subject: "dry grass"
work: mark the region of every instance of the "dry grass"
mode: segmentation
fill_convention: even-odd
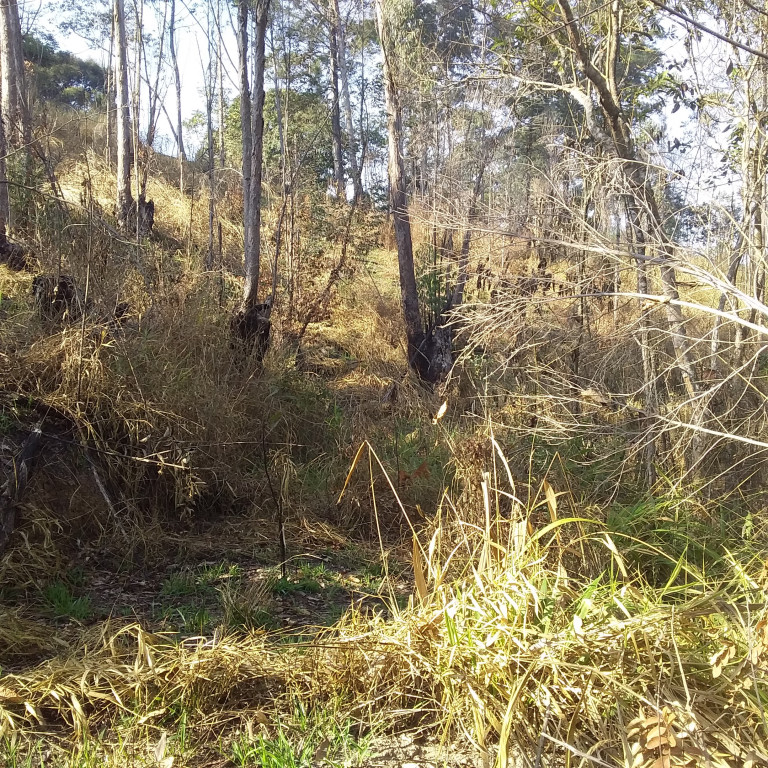
[[[747,571],[731,560],[730,571],[718,582],[707,581],[688,569],[663,594],[646,583],[622,558],[622,541],[612,539],[594,519],[560,518],[556,492],[545,493],[551,524],[531,529],[532,510],[515,503],[512,516],[497,516],[492,508],[514,488],[492,488],[488,474],[482,484],[484,502],[468,517],[446,500],[436,521],[414,537],[412,596],[406,609],[392,603],[390,620],[352,610],[337,625],[308,643],[288,647],[265,633],[229,635],[225,633],[182,641],[149,633],[142,626],[105,623],[81,633],[65,650],[36,668],[4,676],[0,690],[0,719],[4,732],[31,733],[61,718],[79,738],[127,716],[138,727],[166,723],[169,712],[184,712],[198,745],[223,732],[233,734],[251,719],[278,719],[288,700],[302,700],[308,708],[339,707],[358,723],[441,734],[446,744],[469,742],[484,761],[495,765],[562,764],[729,766],[760,765],[767,759],[762,698],[768,667],[768,641],[761,588]],[[41,637],[33,623],[17,623],[17,643]],[[601,568],[597,578],[584,579],[579,561]]]
[[[354,220],[352,263],[296,349],[297,330],[317,304],[342,251],[345,213],[307,197],[297,219],[306,233],[297,307],[277,306],[275,335],[263,367],[242,359],[228,345],[228,316],[238,297],[241,244],[237,216],[223,219],[224,263],[232,271],[206,273],[200,268],[207,247],[207,190],[184,196],[174,187],[172,163],[156,158],[166,180],[152,178],[148,192],[158,207],[155,239],[139,244],[115,241],[100,219],[110,220],[114,177],[94,151],[63,160],[59,169],[70,218],[41,204],[27,236],[44,271],[72,273],[82,286],[87,276],[97,312],[74,324],[53,324],[37,317],[29,301],[30,277],[0,270],[0,382],[5,430],[13,437],[44,415],[63,448],[39,468],[16,537],[0,561],[0,753],[12,765],[228,765],[235,745],[273,741],[298,701],[300,711],[331,714],[360,733],[417,731],[443,744],[446,761],[459,744],[473,752],[478,765],[736,768],[767,763],[765,576],[750,550],[766,522],[706,503],[672,499],[654,506],[640,491],[633,473],[646,435],[637,417],[642,386],[633,304],[625,303],[615,317],[596,298],[589,305],[589,330],[580,349],[581,378],[572,376],[575,297],[543,295],[492,301],[487,287],[476,287],[471,308],[482,331],[444,392],[428,392],[406,375],[395,258],[366,241],[379,222],[374,215]],[[385,577],[378,591],[387,598],[377,611],[356,604],[332,627],[309,636],[234,631],[227,617],[266,600],[264,584],[228,585],[221,592],[225,620],[200,638],[157,632],[151,621],[96,620],[86,626],[44,620],[32,607],[52,577],[65,577],[82,556],[100,556],[128,569],[133,579],[178,558],[196,563],[221,552],[250,559],[258,546],[277,559],[276,509],[284,513],[289,552],[341,550],[352,538],[374,542]],[[473,251],[473,270],[498,248],[509,272],[527,273],[528,244],[486,238]],[[610,521],[615,501],[632,495],[651,519],[622,526]],[[665,335],[656,332],[654,352],[675,394]],[[397,558],[409,560],[407,605],[392,564]],[[119,328],[109,316],[118,301],[128,301],[131,317]],[[711,549],[688,531],[723,529]],[[83,179],[90,179],[92,213],[80,206]],[[569,278],[567,259],[550,265],[561,283]],[[670,469],[684,452],[671,446],[662,457]],[[58,745],[55,756],[37,759],[42,742]],[[278,217],[268,211],[265,231],[269,240]],[[296,729],[288,735],[295,754],[303,744]],[[760,416],[748,423],[750,434],[760,434]],[[687,404],[669,399],[683,418]],[[319,746],[305,762],[321,763]],[[424,224],[421,239],[428,243],[432,228]]]

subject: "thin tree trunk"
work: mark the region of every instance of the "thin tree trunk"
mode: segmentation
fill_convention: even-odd
[[[329,51],[330,75],[332,98],[331,121],[334,175],[334,184],[337,196],[341,200],[345,199],[344,164],[343,166],[340,108],[338,62],[338,52],[336,32],[336,26],[331,22],[329,29]]]
[[[401,294],[407,341],[408,363],[425,381],[430,378],[430,362],[425,349],[426,337],[420,316],[410,221],[407,205],[406,183],[402,145],[402,118],[397,83],[396,47],[391,35],[387,0],[376,0],[375,5],[378,30],[383,56],[383,75],[387,120],[388,144],[389,199],[397,247]]]
[[[209,190],[208,223],[209,235],[208,250],[205,262],[205,268],[209,271],[213,269],[214,257],[214,229],[215,207],[215,158],[213,123],[213,113],[216,83],[216,72],[214,68],[214,53],[213,30],[211,26],[211,12],[209,8],[208,17],[208,74],[206,88],[206,107],[208,154],[208,172]],[[216,66],[220,66],[217,61]]]
[[[478,201],[482,187],[482,183],[487,161],[483,159],[477,173],[467,216],[466,228],[462,240],[458,263],[458,272],[457,281],[452,295],[451,306],[456,307],[462,303],[463,294],[468,278],[469,252],[473,225],[477,214]]]
[[[222,22],[221,15],[221,0],[217,1],[217,28],[218,32],[217,43],[218,88],[218,111],[219,133],[219,168],[224,169],[226,166],[226,149],[224,140],[225,128],[224,74]]]
[[[122,228],[126,228],[129,222],[133,204],[131,188],[131,140],[127,62],[127,46],[125,20],[124,0],[116,0],[114,5],[117,52],[117,68],[116,79],[117,101],[117,206],[116,210],[118,225]]]
[[[147,155],[141,169],[141,178],[139,188],[139,198],[143,201],[146,197],[146,190],[150,168],[150,162],[154,147],[155,136],[160,113],[160,79],[163,67],[163,62],[167,25],[167,5],[165,5],[158,43],[157,59],[153,82],[150,82],[149,57],[144,50],[143,57],[145,76],[148,88],[147,131],[146,144]],[[141,36],[141,46],[144,47],[144,40]]]
[[[6,139],[11,147],[18,147],[24,139],[25,109],[23,105],[23,55],[21,51],[21,34],[16,0],[0,0],[0,93],[2,100],[2,112],[5,123]]]
[[[700,389],[691,353],[685,318],[678,303],[679,297],[675,273],[671,257],[671,246],[664,232],[657,200],[647,178],[647,167],[641,163],[634,146],[629,122],[622,109],[616,84],[615,71],[619,48],[621,11],[618,0],[612,1],[611,28],[608,36],[607,75],[600,72],[595,65],[584,43],[571,7],[568,0],[557,0],[574,53],[586,77],[595,89],[610,135],[610,142],[614,152],[622,163],[622,171],[633,194],[638,215],[632,216],[633,222],[640,222],[639,208],[645,209],[652,234],[661,243],[663,256],[660,265],[660,271],[666,314],[677,364],[690,397],[695,397]],[[590,117],[591,104],[587,95],[574,89],[571,94],[579,99],[586,113],[590,131],[597,141],[605,141],[605,136]]]
[[[182,109],[181,106],[181,79],[176,44],[176,29],[175,25],[176,17],[176,0],[171,0],[169,31],[170,48],[173,70],[176,95],[176,137],[178,152],[179,176],[179,185],[180,191],[183,195],[184,189],[184,164],[186,161],[186,157],[183,139]]]
[[[113,61],[114,55],[114,46],[116,37],[115,24],[115,17],[112,13],[107,70],[105,88],[107,100],[107,131],[105,153],[105,159],[110,169],[113,162],[112,143],[115,133],[116,111],[116,102],[114,94],[115,84]]]
[[[341,99],[347,135],[349,158],[349,165],[353,181],[354,193],[354,200],[357,204],[363,198],[363,190],[361,178],[361,173],[358,162],[358,148],[352,115],[347,62],[347,52],[345,31],[341,18],[339,6],[339,0],[330,0],[332,17],[332,22],[336,31],[338,71],[341,89]]]
[[[251,120],[251,95],[248,71],[248,53],[249,43],[248,39],[249,5],[248,0],[239,0],[238,7],[238,28],[240,83],[240,110],[242,141],[242,185],[243,191],[245,263],[249,263],[249,231],[251,224],[250,210],[251,166],[252,142],[253,142]]]
[[[274,44],[274,21],[270,27],[270,36],[273,64],[273,86],[275,110],[278,133],[278,138],[280,158],[281,178],[283,189],[283,195],[285,196],[287,192],[286,159],[286,152],[284,134],[282,101],[278,65],[278,59]]]
[[[264,124],[263,110],[265,97],[264,86],[266,34],[270,0],[257,0],[254,10],[255,15],[254,66],[253,99],[251,111],[250,181],[248,212],[250,220],[247,235],[243,305],[245,310],[251,309],[258,304],[258,288],[260,268],[260,248],[263,144]]]
[[[6,244],[6,237],[10,223],[10,205],[7,172],[7,165],[6,158],[8,154],[8,145],[4,125],[4,121],[0,118],[0,245]]]

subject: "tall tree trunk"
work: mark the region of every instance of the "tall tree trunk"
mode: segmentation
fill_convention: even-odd
[[[346,194],[345,190],[344,169],[342,151],[341,122],[340,113],[338,51],[335,25],[331,22],[329,30],[330,67],[332,100],[331,121],[333,153],[333,166],[334,184],[337,196],[341,200],[345,199]]]
[[[18,146],[22,144],[28,131],[26,127],[26,109],[24,97],[23,77],[24,71],[20,24],[16,0],[0,0],[0,70],[2,74],[0,85],[3,118],[5,122],[6,139],[11,146]]]
[[[248,212],[250,220],[247,235],[245,266],[245,282],[243,298],[243,307],[248,309],[258,305],[258,288],[260,268],[260,248],[263,144],[264,124],[263,110],[265,97],[264,85],[266,36],[270,0],[257,0],[254,7],[255,19],[255,36],[253,48],[254,64],[254,80],[252,88],[250,160],[250,182]]]
[[[248,38],[249,10],[248,0],[238,0],[238,29],[240,84],[240,110],[242,141],[242,181],[243,195],[245,263],[249,262],[249,231],[251,224],[251,220],[249,208],[250,204],[252,138],[251,113],[251,95],[248,68],[248,54],[249,42]]]
[[[176,0],[170,0],[171,4],[170,12],[169,33],[170,48],[174,78],[176,97],[176,138],[178,151],[179,179],[180,192],[183,194],[184,190],[184,164],[186,161],[186,157],[183,139],[182,109],[181,106],[181,79],[176,44]]]
[[[215,156],[213,122],[213,115],[217,76],[218,60],[215,54],[213,21],[219,21],[212,19],[212,11],[209,6],[208,13],[208,72],[206,88],[206,116],[208,151],[208,177],[209,187],[208,226],[209,234],[208,249],[205,261],[205,268],[209,271],[213,269],[214,257],[214,230],[215,208]]]
[[[124,0],[115,0],[114,6],[117,55],[116,87],[117,95],[117,205],[116,210],[118,225],[124,229],[128,226],[134,204],[131,189],[131,137],[129,103],[129,91],[127,65],[127,47]]]
[[[406,183],[402,145],[403,140],[402,119],[397,80],[396,46],[391,33],[391,15],[389,11],[390,0],[376,0],[375,4],[377,24],[383,57],[383,74],[388,137],[389,200],[397,247],[401,294],[407,341],[408,364],[425,380],[433,379],[419,307],[418,293],[415,275],[411,228],[407,204]]]
[[[10,223],[10,205],[7,172],[7,167],[6,158],[8,154],[8,144],[5,131],[4,121],[0,118],[0,246],[7,244],[6,237]]]
[[[222,170],[226,165],[226,151],[224,139],[225,127],[224,73],[223,50],[222,18],[221,13],[221,0],[217,1],[217,56],[218,78],[218,96],[219,150],[219,166]]]
[[[28,187],[32,184],[32,135],[27,92],[25,84],[25,72],[22,35],[17,0],[0,0],[0,67],[2,71],[2,110],[6,125],[6,139],[12,146],[24,148],[25,160],[25,182]]]
[[[260,246],[264,117],[263,119],[266,34],[270,0],[256,0],[253,9],[255,24],[253,47],[253,84],[251,92],[248,81],[248,26],[250,16],[248,0],[239,0],[238,11],[238,26],[240,57],[242,143],[243,155],[244,237],[245,280],[241,307],[233,318],[231,328],[235,336],[243,342],[247,352],[253,352],[260,362],[267,350],[270,328],[271,300],[259,305],[258,298],[260,263]]]
[[[462,302],[464,289],[468,279],[469,253],[473,226],[477,213],[478,201],[482,187],[482,182],[487,163],[487,158],[483,158],[476,176],[467,216],[466,227],[462,241],[458,264],[458,274],[451,301],[451,307],[458,307]]]
[[[146,192],[158,121],[160,114],[160,80],[163,68],[163,61],[168,18],[167,17],[168,7],[163,5],[163,14],[158,41],[158,50],[154,75],[152,79],[149,66],[150,58],[144,50],[142,56],[148,90],[146,147],[147,154],[141,166],[141,175],[139,187],[139,196],[141,200],[145,200]],[[139,40],[143,49],[145,44],[143,37]]]
[[[114,54],[114,47],[116,38],[115,23],[115,18],[113,12],[111,21],[109,46],[108,55],[108,65],[106,75],[105,89],[107,101],[107,130],[105,152],[105,160],[111,170],[113,162],[113,141],[115,134],[116,106],[115,93],[115,84],[114,69],[112,65]]]
[[[341,102],[343,110],[348,143],[349,165],[353,181],[355,202],[360,202],[363,196],[363,191],[360,170],[357,157],[358,149],[352,114],[349,86],[346,40],[344,26],[341,20],[339,5],[339,0],[330,0],[332,23],[336,32],[338,71],[341,89]]]
[[[612,2],[606,58],[606,75],[597,68],[583,40],[569,0],[557,0],[574,54],[584,74],[596,92],[609,134],[608,139],[591,116],[590,96],[575,89],[570,92],[580,101],[586,112],[590,130],[595,139],[604,143],[607,138],[614,153],[621,162],[622,171],[634,198],[635,215],[631,215],[633,228],[638,226],[640,208],[645,210],[650,232],[663,248],[659,267],[667,319],[676,357],[676,362],[689,396],[694,397],[700,392],[700,388],[690,350],[690,342],[686,326],[686,320],[678,303],[679,298],[675,270],[672,264],[671,245],[664,231],[657,199],[647,177],[647,169],[638,156],[632,137],[630,124],[621,105],[615,75],[619,46],[621,11],[618,0]]]

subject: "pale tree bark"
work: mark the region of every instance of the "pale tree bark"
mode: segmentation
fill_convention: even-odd
[[[557,0],[573,53],[584,75],[596,92],[608,132],[607,138],[602,132],[591,115],[590,96],[577,87],[570,92],[581,104],[587,114],[588,126],[594,137],[612,151],[621,162],[622,171],[631,193],[628,203],[631,224],[637,237],[642,226],[643,211],[650,232],[660,245],[659,266],[667,320],[676,357],[676,362],[689,396],[694,397],[701,391],[690,349],[690,341],[686,327],[686,320],[678,303],[679,299],[675,270],[672,261],[672,247],[663,229],[662,218],[657,199],[648,177],[648,169],[635,148],[629,121],[621,105],[615,77],[622,13],[618,0],[612,1],[607,45],[605,74],[598,69],[583,39],[571,6],[568,0]]]
[[[358,149],[352,113],[347,62],[347,52],[345,32],[340,13],[339,0],[330,0],[331,20],[335,32],[341,101],[347,137],[349,158],[349,165],[354,187],[354,202],[360,202],[363,196],[361,174],[358,162]]]
[[[150,57],[144,49],[142,56],[148,90],[147,124],[146,145],[147,154],[145,160],[141,165],[141,174],[139,188],[140,199],[145,199],[151,159],[153,153],[157,127],[160,115],[161,87],[160,81],[164,66],[165,43],[168,24],[168,7],[164,4],[156,57]],[[155,73],[150,72],[150,58],[155,58]],[[142,49],[146,46],[142,37],[141,44]]]
[[[248,65],[248,51],[249,47],[248,28],[250,18],[248,0],[238,0],[238,38],[240,85],[240,109],[242,144],[242,180],[244,219],[245,262],[248,263],[249,231],[251,226],[250,205],[252,137],[251,114],[251,95]]]
[[[208,28],[207,32],[208,44],[208,65],[207,82],[205,86],[206,102],[206,116],[208,151],[208,173],[209,189],[208,224],[209,236],[208,249],[205,261],[205,267],[208,271],[212,270],[214,261],[214,225],[216,200],[215,189],[215,156],[213,122],[214,101],[216,88],[217,74],[220,67],[220,61],[214,47],[214,22],[218,27],[220,19],[213,17],[213,11],[209,6],[208,13]]]
[[[10,205],[7,172],[7,166],[6,159],[8,152],[8,143],[6,137],[4,125],[4,121],[0,119],[0,247],[4,246],[7,242],[6,237],[10,223]]]
[[[263,110],[265,97],[264,86],[266,37],[270,0],[257,0],[254,7],[255,21],[255,37],[253,46],[254,68],[254,81],[252,85],[250,155],[250,178],[248,212],[250,221],[247,233],[245,261],[245,282],[243,298],[243,307],[248,309],[258,305],[258,287],[260,268],[260,248],[263,144],[264,124]]]
[[[114,54],[114,46],[116,38],[114,13],[112,13],[108,57],[109,64],[107,68],[105,88],[107,100],[107,130],[105,152],[105,160],[111,169],[113,162],[113,138],[115,135],[115,95],[114,97],[115,85],[114,70],[112,66]]]
[[[176,138],[178,151],[179,179],[180,190],[183,195],[184,189],[184,164],[186,161],[186,157],[183,139],[182,109],[181,106],[181,78],[176,45],[176,0],[170,0],[171,5],[170,9],[169,38],[172,66],[174,73],[174,80],[176,95]]]
[[[459,255],[457,280],[452,295],[452,306],[457,307],[462,303],[464,290],[468,279],[469,253],[473,227],[477,214],[478,202],[482,188],[482,183],[487,163],[487,157],[483,157],[475,179],[469,206],[464,234]]]
[[[17,0],[0,0],[0,95],[2,99],[2,112],[5,123],[6,139],[12,146],[28,145],[31,136],[24,83],[24,64],[20,22]]]
[[[245,276],[242,304],[230,323],[233,334],[243,342],[247,352],[253,352],[260,362],[268,347],[270,328],[271,300],[263,304],[258,303],[260,264],[260,251],[263,143],[264,127],[263,109],[265,96],[264,87],[266,37],[270,0],[257,0],[250,11],[248,0],[238,0],[238,32],[240,63],[240,87],[243,163],[244,256]],[[253,84],[249,86],[248,69],[249,56],[248,29],[251,12],[254,16],[253,65]]]
[[[224,75],[223,42],[223,27],[221,9],[221,0],[217,0],[217,55],[218,89],[219,164],[220,170],[226,167],[226,151],[224,139],[225,125]]]
[[[129,101],[129,89],[127,65],[127,47],[124,0],[115,0],[114,7],[116,38],[116,56],[117,60],[116,73],[117,109],[117,198],[116,213],[119,227],[126,228],[129,224],[134,204],[131,188],[131,135]]]
[[[387,119],[388,147],[389,198],[397,248],[401,295],[407,342],[408,365],[425,381],[436,382],[446,373],[450,363],[450,343],[446,344],[446,334],[425,333],[420,313],[414,261],[411,227],[408,209],[403,151],[403,133],[401,107],[399,99],[399,80],[398,53],[393,35],[392,0],[376,0],[375,5],[377,25],[383,56],[383,76]]]
[[[329,29],[329,50],[330,76],[332,99],[331,122],[333,154],[334,175],[333,179],[337,197],[342,200],[346,197],[342,148],[339,88],[339,73],[336,28],[332,22]]]

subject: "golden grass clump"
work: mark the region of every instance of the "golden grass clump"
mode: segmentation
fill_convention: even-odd
[[[389,616],[351,609],[335,627],[297,645],[286,645],[267,633],[231,634],[217,630],[212,636],[183,640],[152,634],[136,624],[116,627],[111,621],[85,632],[65,652],[33,669],[4,676],[0,690],[0,717],[6,730],[32,728],[54,715],[63,717],[79,734],[126,713],[145,724],[181,705],[201,730],[242,723],[255,712],[280,712],[287,698],[296,697],[311,707],[339,706],[361,723],[386,723],[395,733],[408,728],[442,734],[447,743],[471,743],[486,764],[515,765],[513,753],[547,756],[568,767],[584,760],[601,765],[729,767],[763,764],[767,758],[761,697],[768,669],[768,633],[759,584],[732,560],[730,573],[717,582],[706,581],[681,562],[666,595],[632,572],[615,541],[596,520],[559,516],[558,496],[550,487],[544,495],[551,522],[534,530],[532,510],[515,501],[512,514],[500,516],[492,512],[499,495],[515,492],[492,487],[485,475],[479,512],[465,516],[447,500],[433,525],[413,534],[413,590],[407,606],[399,607],[392,580],[382,588],[390,591]],[[579,568],[579,556],[601,566],[596,576],[586,576]],[[569,529],[583,530],[579,537],[561,535]]]

